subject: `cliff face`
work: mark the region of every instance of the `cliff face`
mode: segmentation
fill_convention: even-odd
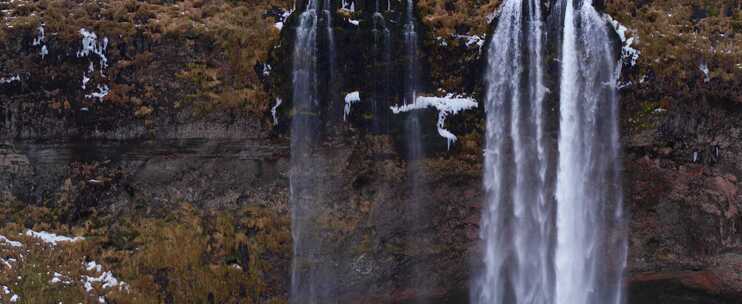
[[[165,302],[231,302],[282,303],[286,298],[291,250],[288,197],[291,43],[295,15],[289,15],[290,1],[34,1],[0,2],[0,139],[0,232],[9,237],[27,228],[87,236],[85,244],[67,250],[69,266],[93,259],[103,262],[131,287],[128,292],[100,289],[107,299],[122,303]],[[742,142],[742,7],[735,1],[622,1],[602,2],[602,9],[628,28],[639,55],[635,65],[623,69],[621,94],[626,200],[631,217],[628,284],[632,303],[735,303],[742,293]],[[318,226],[334,246],[325,249],[342,283],[341,294],[350,302],[404,302],[420,297],[455,303],[467,298],[466,287],[480,252],[478,230],[483,194],[481,189],[483,113],[481,108],[447,118],[446,126],[460,138],[449,152],[435,129],[436,113],[425,112],[423,122],[427,156],[423,163],[426,225],[410,227],[420,214],[409,212],[410,187],[400,117],[385,109],[399,101],[390,98],[374,108],[366,102],[379,79],[368,79],[369,71],[387,70],[397,78],[399,62],[377,63],[370,47],[372,19],[366,1],[356,1],[355,11],[338,9],[335,19],[339,75],[321,146],[312,165],[326,197]],[[499,1],[417,1],[426,95],[461,94],[481,98],[482,51]],[[33,294],[48,294],[48,278],[31,281],[36,270],[24,264],[0,274],[0,285],[21,284],[15,292],[28,299]],[[361,102],[352,106],[348,122],[342,122],[343,94],[360,90]],[[411,287],[415,270],[423,266],[433,287],[420,290]],[[70,286],[61,293],[76,302],[92,295]],[[400,14],[387,13],[393,34]],[[381,129],[373,124],[376,113],[388,123]]]

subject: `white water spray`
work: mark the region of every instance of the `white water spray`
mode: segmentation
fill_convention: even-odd
[[[483,213],[480,235],[484,242],[484,268],[472,288],[472,302],[482,304],[620,304],[623,298],[621,279],[626,257],[625,230],[621,192],[616,87],[616,62],[609,37],[607,21],[592,7],[590,0],[578,1],[578,7],[570,0],[563,0],[556,9],[564,9],[563,29],[559,43],[561,53],[559,83],[559,130],[557,146],[547,144],[547,115],[545,101],[548,91],[545,84],[543,26],[539,0],[506,0],[501,7],[498,23],[488,52],[487,95],[487,138],[484,184],[487,195],[487,206]]]

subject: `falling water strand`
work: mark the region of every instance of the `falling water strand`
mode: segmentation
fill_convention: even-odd
[[[374,76],[374,86],[373,95],[371,103],[371,110],[373,114],[373,131],[378,132],[385,132],[387,128],[387,121],[388,115],[386,115],[387,103],[389,97],[388,93],[392,90],[390,82],[392,77],[391,72],[392,57],[391,46],[391,33],[384,16],[381,12],[379,1],[375,1],[375,10],[371,17],[372,21],[373,51],[373,57],[375,69]]]
[[[328,75],[327,98],[329,101],[329,108],[331,113],[338,113],[339,111],[334,110],[334,101],[338,100],[337,92],[339,92],[338,84],[338,80],[336,76],[336,48],[333,27],[332,11],[333,9],[331,1],[324,0],[323,14],[325,18],[323,23],[325,35],[327,41],[325,50],[327,55],[327,66]]]
[[[545,181],[547,168],[546,150],[544,146],[543,100],[546,92],[543,80],[542,43],[542,24],[539,0],[507,0],[502,5],[499,21],[488,51],[487,96],[487,138],[485,154],[485,177],[484,184],[487,194],[487,207],[483,213],[481,235],[484,241],[484,260],[485,268],[473,290],[472,299],[474,303],[549,303],[552,297],[553,283],[550,240],[552,233],[549,204],[547,200]]]
[[[559,154],[556,187],[557,211],[556,284],[556,304],[620,303],[622,299],[621,277],[626,257],[622,196],[620,177],[616,82],[615,74],[616,64],[607,30],[606,22],[587,0],[575,7],[573,1],[564,2],[564,22],[561,49]]]
[[[332,303],[335,286],[333,271],[323,252],[323,242],[314,224],[321,210],[319,207],[322,188],[316,186],[321,176],[321,170],[316,168],[323,159],[311,152],[318,139],[317,135],[321,126],[320,117],[322,110],[320,83],[326,79],[329,75],[322,75],[319,68],[320,54],[318,34],[326,34],[328,49],[333,47],[329,12],[322,9],[326,1],[316,0],[309,0],[304,11],[299,17],[294,46],[293,61],[293,94],[292,99],[294,108],[291,129],[291,159],[289,199],[292,220],[293,253],[291,275],[290,304],[301,304]],[[333,50],[326,50],[331,57]],[[321,21],[325,22],[326,27],[322,28]]]
[[[419,111],[410,111],[406,119],[405,128],[406,140],[408,148],[408,173],[411,190],[407,213],[411,220],[409,227],[407,245],[410,250],[415,250],[421,246],[427,247],[431,244],[420,242],[427,241],[432,241],[433,237],[426,235],[426,228],[430,223],[430,216],[424,203],[430,201],[429,192],[425,187],[425,180],[424,170],[422,165],[425,155],[421,134],[420,115]],[[413,0],[406,0],[403,28],[404,57],[405,61],[402,100],[405,105],[415,103],[418,83],[418,39],[415,25],[414,8]],[[425,296],[431,293],[436,282],[429,275],[432,270],[428,263],[415,263],[411,272],[411,279],[410,286],[417,291],[418,297],[414,303],[419,304],[427,303]]]

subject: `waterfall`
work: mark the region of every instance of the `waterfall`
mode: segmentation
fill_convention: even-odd
[[[374,83],[373,92],[371,100],[371,110],[373,114],[373,120],[372,131],[382,133],[387,130],[388,124],[387,103],[391,89],[390,81],[392,77],[391,73],[392,53],[391,33],[384,16],[381,12],[381,8],[378,0],[375,0],[374,12],[371,17],[372,21],[372,29],[373,43],[372,50],[373,54],[374,78]]]
[[[626,257],[619,154],[620,148],[616,89],[617,77],[617,67],[606,21],[594,8],[589,0],[584,0],[576,5],[572,0],[564,3],[564,22],[561,45],[559,151],[556,187],[558,240],[556,250],[556,304],[621,303],[622,299],[621,277]]]
[[[551,203],[547,194],[546,175],[548,167],[544,137],[544,122],[543,103],[545,92],[542,56],[542,22],[539,2],[535,0],[506,0],[502,5],[498,24],[488,51],[488,61],[486,102],[487,124],[484,183],[487,196],[487,206],[482,216],[481,236],[484,241],[484,270],[476,283],[472,299],[474,303],[548,303],[552,298],[554,284],[551,257]]]
[[[487,203],[482,215],[480,235],[484,242],[483,257],[484,268],[472,286],[472,302],[483,304],[503,303],[568,304],[608,303],[617,304],[622,301],[621,278],[626,256],[620,177],[618,113],[616,92],[616,65],[606,22],[587,0],[563,0],[558,7],[564,9],[563,31],[559,37],[561,44],[558,141],[555,146],[545,135],[547,131],[545,98],[548,93],[545,78],[543,19],[539,0],[505,0],[500,9],[499,19],[488,50],[488,65],[486,77],[486,139],[484,181]],[[581,3],[576,10],[573,1]]]
[[[410,219],[407,244],[411,250],[417,250],[416,246],[423,244],[422,240],[431,240],[426,235],[426,228],[430,224],[429,213],[426,209],[425,202],[430,202],[429,192],[425,187],[425,177],[422,162],[426,156],[421,136],[422,134],[419,111],[410,111],[405,122],[405,132],[407,145],[408,175],[411,193],[407,211]],[[403,105],[409,105],[415,103],[417,95],[418,80],[418,40],[414,12],[414,0],[406,0],[402,31],[404,47],[404,72],[402,96]],[[435,283],[430,278],[429,274],[431,270],[427,262],[417,262],[412,269],[410,286],[416,290],[418,295],[415,303],[425,303],[425,296],[431,292]]]
[[[331,8],[329,0],[308,0],[304,11],[299,17],[295,40],[293,58],[293,116],[291,126],[291,152],[289,202],[291,210],[292,224],[293,252],[291,275],[290,302],[296,304],[332,303],[336,286],[335,277],[332,267],[323,253],[323,241],[314,224],[321,211],[321,187],[318,187],[322,172],[317,169],[322,160],[320,156],[314,154],[312,150],[319,139],[318,135],[322,126],[323,106],[328,102],[322,102],[322,98],[332,98],[332,93],[321,93],[321,88],[331,85],[334,78],[333,66],[334,60],[334,42],[331,21]],[[323,57],[330,69],[329,73],[322,73],[321,64]],[[327,48],[321,48],[321,40],[317,37],[324,34]]]

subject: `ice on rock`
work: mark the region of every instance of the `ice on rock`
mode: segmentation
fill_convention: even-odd
[[[2,290],[5,295],[10,295],[10,299],[8,300],[12,303],[15,303],[19,301],[21,297],[11,291],[10,288],[4,285],[2,285]]]
[[[5,84],[21,80],[19,75],[15,74],[17,75],[15,75],[8,77],[0,77],[0,84]]]
[[[699,67],[699,69],[704,75],[704,82],[707,83],[710,81],[710,71],[708,66],[706,63],[702,63]]]
[[[102,271],[102,265],[98,264],[94,261],[91,261],[84,264],[87,271],[91,271],[100,272]]]
[[[341,9],[349,12],[355,12],[355,2],[351,0],[343,0],[342,2]]]
[[[86,89],[87,84],[90,80],[90,79],[87,75],[83,74],[83,76],[81,88],[84,90]]]
[[[455,38],[460,39],[464,39],[465,41],[465,45],[468,49],[469,48],[475,45],[480,49],[484,46],[485,42],[485,39],[477,35],[454,35]]]
[[[43,60],[48,53],[48,49],[45,43],[45,32],[44,25],[46,25],[42,23],[37,29],[37,37],[35,37],[32,43],[33,46],[40,46],[40,49],[39,53]]]
[[[278,125],[277,109],[282,103],[283,102],[281,98],[276,98],[276,102],[274,106],[271,108],[271,112],[274,124],[274,125]]]
[[[632,46],[635,41],[635,37],[627,37],[627,32],[631,31],[609,15],[604,13],[604,18],[610,23],[615,31],[618,35],[623,45],[621,55],[622,62],[628,66],[632,66],[636,65],[638,59],[641,53],[640,51],[632,47]]]
[[[345,121],[350,112],[353,102],[354,103],[360,102],[360,94],[357,90],[346,95],[344,99],[345,101],[344,112],[344,116],[343,117]]]
[[[78,58],[85,57],[89,56],[91,53],[98,56],[100,60],[101,69],[107,68],[107,59],[106,55],[105,55],[108,43],[108,38],[106,37],[99,41],[97,36],[94,32],[81,28],[80,33],[82,37],[82,45],[80,50],[78,50],[77,55]]]
[[[440,136],[444,137],[447,141],[448,147],[450,150],[450,145],[456,141],[457,137],[451,132],[445,128],[445,120],[447,116],[456,114],[462,111],[474,108],[477,108],[478,104],[473,98],[462,97],[454,94],[449,94],[444,97],[434,97],[418,96],[414,103],[400,106],[392,106],[391,109],[394,114],[416,110],[420,110],[432,107],[438,110],[437,130]]]
[[[99,85],[97,88],[98,91],[90,94],[86,94],[85,97],[91,99],[98,99],[98,101],[103,101],[103,98],[109,94],[110,90],[110,88],[106,85]]]
[[[293,8],[292,10],[288,10],[283,12],[279,17],[277,21],[274,25],[274,27],[280,31],[282,30],[284,26],[286,21],[290,15],[294,12]]]

